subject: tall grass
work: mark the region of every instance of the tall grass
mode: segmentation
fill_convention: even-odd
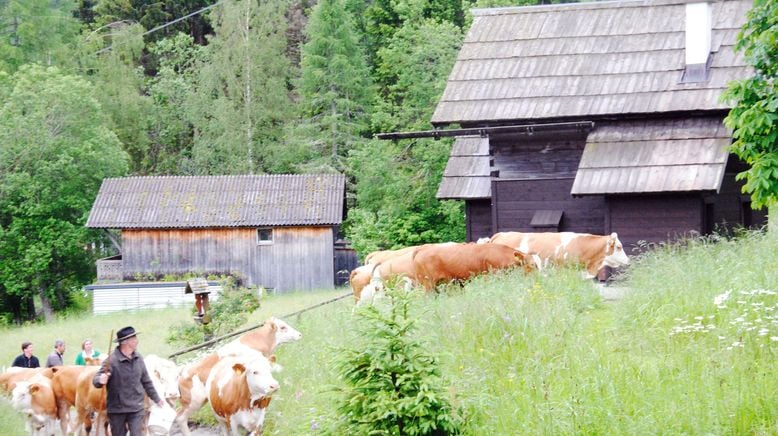
[[[689,240],[680,244],[661,246],[638,258],[615,285],[627,289],[625,297],[618,301],[604,301],[594,283],[581,280],[579,270],[564,269],[525,276],[520,271],[477,278],[461,289],[453,286],[436,296],[420,296],[412,308],[419,324],[419,337],[438,358],[453,404],[465,414],[467,434],[778,434],[778,298],[772,292],[778,291],[778,243],[759,233],[747,233],[735,240],[716,238]],[[332,366],[336,350],[357,344],[352,301],[347,298],[287,320],[305,335],[301,341],[280,346],[276,354],[284,370],[275,376],[282,384],[268,411],[265,434],[292,435],[314,434],[337,427],[333,387],[340,385]],[[44,356],[54,338],[61,335],[71,344],[88,334],[102,350],[108,328],[131,324],[141,330],[141,352],[167,354],[173,347],[156,341],[154,331],[190,315],[188,311],[172,310],[160,312],[66,320],[43,326],[32,326],[2,332],[3,357],[9,364],[22,340],[30,338],[38,344],[38,354]],[[281,315],[343,292],[270,296],[248,324],[261,321],[271,314]],[[22,434],[20,422],[6,406],[0,407],[0,434]]]

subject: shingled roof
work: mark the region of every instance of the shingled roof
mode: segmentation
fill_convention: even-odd
[[[431,121],[437,125],[540,120],[554,118],[594,118],[612,115],[662,113],[695,110],[723,110],[728,107],[719,101],[719,95],[729,80],[750,76],[751,71],[733,45],[752,0],[712,1],[712,32],[710,69],[707,82],[682,83],[681,78],[685,68],[685,4],[684,0],[639,0],[586,3],[474,10],[474,20]]]
[[[723,124],[718,116],[681,119],[626,121],[600,124],[588,137],[571,191],[572,195],[599,194],[675,192],[692,191],[718,191],[725,173],[732,133]]]
[[[336,225],[342,222],[345,191],[345,176],[338,174],[308,174],[300,175],[191,176],[187,177],[133,177],[104,179],[85,226],[92,228],[146,229],[155,228],[201,228],[314,225]]]

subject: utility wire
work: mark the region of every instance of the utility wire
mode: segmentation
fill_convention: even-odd
[[[217,6],[226,0],[220,0],[212,5],[208,6],[184,16],[169,22],[153,28],[147,31],[139,36],[144,36],[152,33],[162,29],[186,19],[196,15],[200,14]],[[95,51],[95,55],[102,53],[111,49],[115,45],[120,45],[123,43],[118,43],[116,44],[112,44],[96,52]]]

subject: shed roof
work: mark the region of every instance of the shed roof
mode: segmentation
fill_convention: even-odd
[[[474,21],[464,42],[432,119],[432,124],[501,122],[632,114],[642,114],[697,110],[722,110],[728,107],[717,99],[729,80],[750,76],[751,70],[733,47],[737,34],[745,20],[746,11],[753,5],[751,0],[712,1],[712,35],[709,80],[696,83],[681,83],[685,62],[685,5],[689,0],[636,0],[474,10]]]
[[[693,191],[719,191],[727,163],[731,132],[723,125],[721,117],[701,117],[687,119],[613,122],[609,124],[601,123],[589,135],[571,191],[572,195],[597,194],[670,192]]]
[[[489,137],[467,136],[457,138],[454,144],[436,196],[440,199],[475,199],[491,197],[491,187],[489,145]]]
[[[120,228],[124,229],[245,227],[262,226],[335,225],[342,223],[345,191],[345,177],[340,174],[308,174],[300,175],[184,176],[108,178],[104,180],[90,213],[86,226],[92,228]]]

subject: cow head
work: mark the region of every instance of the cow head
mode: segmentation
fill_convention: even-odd
[[[151,376],[152,381],[155,385],[155,389],[165,400],[170,401],[180,397],[180,394],[178,385],[181,369],[174,363],[168,360],[160,358],[153,370]]]
[[[271,373],[272,369],[270,364],[275,363],[275,354],[268,358],[258,353],[247,360],[233,365],[233,371],[239,374],[245,372],[246,381],[248,385],[251,397],[251,403],[261,398],[267,397],[279,389],[279,383],[274,378]]]
[[[517,266],[521,266],[526,274],[538,267],[535,263],[534,259],[529,256],[518,250],[514,250],[514,256]]]
[[[289,325],[285,322],[275,317],[272,317],[266,322],[271,324],[271,328],[275,331],[276,337],[276,345],[288,342],[291,342],[299,340],[302,338],[302,334],[298,331]]]
[[[611,267],[617,267],[629,264],[629,259],[625,252],[616,232],[614,232],[606,239],[606,249],[605,256],[603,260],[603,265]]]
[[[11,400],[12,405],[16,410],[21,411],[30,410],[32,407],[32,398],[33,390],[37,391],[38,388],[32,388],[32,383],[25,381],[21,381],[16,384],[12,391]]]

